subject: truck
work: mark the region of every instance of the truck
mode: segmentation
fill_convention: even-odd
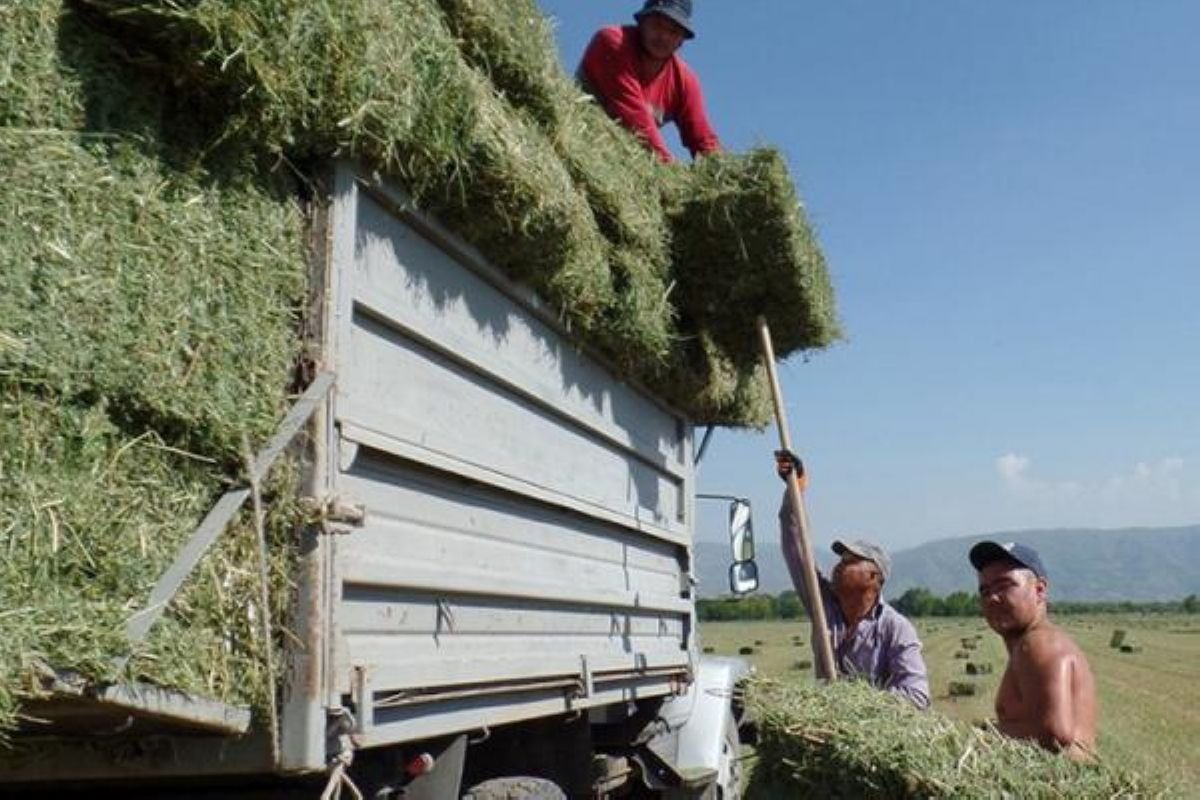
[[[0,769],[0,795],[18,797],[120,791],[123,796],[459,798],[656,796],[732,799],[741,795],[740,734],[748,725],[739,690],[751,671],[742,660],[700,655],[693,543],[696,529],[696,436],[693,424],[650,392],[622,378],[567,330],[552,309],[411,202],[402,187],[350,161],[330,165],[312,223],[308,387],[260,466],[288,447],[304,466],[303,494],[316,519],[304,527],[276,712],[268,725],[244,709],[154,686],[98,686],[59,674],[49,696],[29,704],[13,757]],[[185,548],[130,631],[142,636],[252,487],[234,487]],[[756,587],[749,505],[731,497],[731,590],[744,593]]]

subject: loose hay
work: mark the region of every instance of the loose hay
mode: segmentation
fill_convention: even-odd
[[[1160,787],[1131,772],[1112,765],[1083,765],[1003,736],[993,730],[967,727],[938,713],[917,711],[905,702],[860,682],[845,681],[817,685],[759,680],[749,688],[747,703],[758,721],[759,743],[753,788],[765,797],[894,798],[1085,798],[1152,797],[1162,793]]]

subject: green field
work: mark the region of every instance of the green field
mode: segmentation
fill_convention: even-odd
[[[1056,619],[1086,651],[1097,680],[1101,706],[1100,754],[1103,759],[1123,763],[1146,774],[1163,776],[1185,796],[1200,796],[1200,616],[1092,616]],[[1002,644],[981,619],[932,619],[916,620],[924,645],[935,709],[970,723],[992,717],[992,699],[1006,660]],[[812,670],[797,663],[812,660],[807,623],[790,621],[704,623],[701,628],[701,643],[719,655],[737,655],[740,648],[751,647],[755,651],[747,656],[765,676],[810,680]],[[1142,647],[1141,653],[1123,653],[1107,646],[1113,629],[1126,629],[1131,640]],[[974,697],[951,697],[948,690],[951,680],[975,683],[978,691]],[[967,663],[992,663],[994,673],[975,677],[965,674]],[[971,638],[981,635],[974,650],[963,650],[962,640]],[[955,658],[960,651],[968,653],[969,659]]]

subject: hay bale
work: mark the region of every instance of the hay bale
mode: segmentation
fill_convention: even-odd
[[[533,0],[436,0],[456,38],[463,54],[474,67],[486,72],[492,83],[515,105],[552,127],[560,123],[560,115],[569,104],[563,97],[573,99],[578,93],[566,78],[559,63],[551,25]]]
[[[800,659],[793,662],[792,668],[793,670],[804,671],[812,669],[813,665],[812,661],[808,659]]]
[[[129,32],[127,45],[148,50],[184,81],[187,93],[207,99],[209,117],[227,121],[220,139],[304,162],[336,154],[352,155],[400,178],[423,206],[452,224],[493,261],[542,293],[582,336],[604,351],[623,373],[647,385],[700,423],[762,426],[769,418],[769,404],[751,335],[745,338],[741,307],[691,309],[689,297],[671,290],[685,272],[704,288],[706,267],[693,252],[726,265],[725,249],[735,240],[742,291],[735,302],[776,298],[793,307],[773,318],[777,353],[824,346],[836,337],[828,275],[798,206],[785,168],[776,153],[721,158],[728,167],[662,167],[628,134],[579,96],[545,51],[548,34],[527,0],[491,4],[469,0],[402,0],[402,14],[391,0],[298,3],[258,0],[180,6],[163,0],[83,0]],[[660,189],[686,212],[666,214]],[[812,294],[803,314],[793,304],[805,290]],[[716,348],[690,344],[702,336],[718,343]],[[772,285],[750,291],[760,276]]]
[[[989,662],[968,662],[965,666],[965,672],[969,675],[987,675],[993,673],[993,665]]]
[[[1143,649],[1143,646],[1127,642],[1120,646],[1120,652],[1128,654],[1142,653]]]
[[[961,647],[965,650],[975,650],[978,644],[978,640],[974,637],[969,637],[961,639]]]
[[[833,302],[833,290],[816,237],[800,203],[781,153],[764,147],[743,155],[723,154],[704,158],[671,185],[667,209],[672,220],[675,276],[688,318],[739,365],[752,364],[759,354],[754,324],[756,315],[764,315],[770,325],[777,354],[782,357],[797,350],[827,346],[841,337]]]
[[[954,652],[954,659],[968,659],[971,657],[969,652],[962,650]]]
[[[1112,633],[1109,642],[1110,648],[1120,648],[1125,641],[1128,633],[1125,629],[1115,629]]]
[[[711,646],[704,646],[702,650],[704,654],[711,654],[715,653],[715,648]]]
[[[298,164],[335,155],[351,155],[400,178],[420,203],[456,228],[501,267],[541,292],[582,337],[605,352],[621,371],[647,385],[697,422],[760,426],[769,419],[769,405],[752,332],[752,311],[772,317],[776,354],[826,345],[838,337],[828,274],[779,154],[769,151],[705,159],[694,168],[660,166],[646,150],[575,89],[553,57],[547,26],[530,0],[348,0],[211,2],[178,5],[166,0],[82,0],[125,31],[126,46],[157,58],[221,129],[212,137],[262,155],[286,155]]]
[[[917,711],[908,703],[855,680],[816,684],[801,680],[773,681],[759,679],[750,686],[746,702],[758,723],[757,759],[754,781],[767,797],[864,797],[897,798],[1017,797],[1083,797],[1154,796],[1162,789],[1154,782],[1108,761],[1093,765],[1078,764],[1024,742],[1003,737],[992,728],[976,729],[933,711]]]
[[[950,681],[948,688],[948,693],[951,697],[974,696],[977,692],[977,686],[975,683],[963,681]]]
[[[254,552],[245,527],[235,527],[212,553],[121,676],[113,673],[112,658],[129,653],[122,631],[130,610],[144,604],[152,585],[238,467],[242,434],[256,444],[273,429],[286,404],[285,391],[298,350],[297,319],[306,283],[301,214],[282,181],[246,163],[237,172],[207,163],[172,97],[173,86],[118,61],[119,45],[89,28],[57,0],[32,0],[0,7],[0,289],[0,529],[0,608],[22,611],[0,615],[0,739],[13,723],[17,703],[41,690],[41,676],[50,668],[72,670],[92,680],[142,679],[235,703],[262,704],[274,679],[263,669],[262,647],[245,610],[257,596],[257,583],[243,567]],[[282,624],[294,527],[294,505],[282,500],[272,505],[275,623]],[[287,474],[276,474],[281,498],[295,496]]]
[[[741,646],[738,650],[738,655],[751,655],[755,653],[755,648],[752,646]]]

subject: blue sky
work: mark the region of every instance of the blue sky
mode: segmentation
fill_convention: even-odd
[[[800,2],[793,0],[696,0],[698,37],[682,51],[702,79],[713,124],[729,150],[767,142],[784,150],[828,256],[849,341],[781,368],[794,438],[812,476],[808,500],[817,545],[841,535],[863,535],[896,549],[942,537],[1035,527],[1112,527],[1200,523],[1200,145],[1200,4],[1191,0],[923,0]],[[780,485],[771,468],[776,433],[754,434],[717,431],[700,473],[700,490],[748,495],[754,502],[760,538],[773,540]],[[572,71],[590,35],[602,24],[625,22],[640,3],[541,0],[555,21],[564,63]],[[721,515],[709,513],[700,535],[715,538]]]

